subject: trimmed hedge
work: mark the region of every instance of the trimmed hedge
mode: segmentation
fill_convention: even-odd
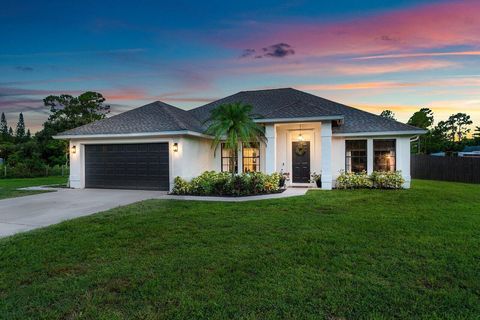
[[[206,171],[199,176],[194,178],[189,182],[179,177],[174,178],[174,186],[172,190],[172,194],[183,195],[221,196],[241,196],[262,194],[275,193],[280,192],[281,174],[275,173],[269,175],[259,172],[255,172],[232,175],[227,172]]]
[[[389,172],[380,172],[376,171],[369,175],[365,172],[355,173],[347,173],[342,170],[340,175],[337,179],[336,187],[339,189],[357,189],[366,188],[389,189],[402,189],[405,181],[401,174],[401,171]]]

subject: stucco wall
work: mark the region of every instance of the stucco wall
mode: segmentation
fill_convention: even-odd
[[[396,170],[402,171],[402,175],[406,182],[405,182],[404,187],[409,188],[411,179],[410,172],[410,137],[386,136],[364,137],[336,137],[334,136],[332,140],[332,170],[334,182],[338,176],[341,170],[345,170],[345,140],[367,140],[367,173],[372,173],[374,160],[373,145],[373,140],[380,139],[396,139]]]
[[[152,143],[169,142],[170,157],[169,166],[170,186],[172,187],[174,177],[179,176],[189,179],[207,170],[217,170],[213,153],[210,148],[211,140],[197,137],[183,136],[170,136],[172,137],[150,138],[130,138],[90,139],[75,139],[70,141],[70,186],[73,188],[85,188],[85,150],[84,146],[87,144],[115,144],[138,143]],[[178,142],[178,152],[173,152],[173,144]],[[75,154],[72,153],[72,146],[76,146],[76,150]]]
[[[302,125],[301,131],[299,124],[292,124],[280,125],[276,127],[276,139],[277,143],[276,152],[276,171],[281,172],[285,172],[292,173],[292,142],[297,141],[300,133],[301,133],[305,141],[310,141],[310,164],[312,172],[321,172],[321,159],[322,149],[321,151],[320,123],[308,123]]]
[[[84,144],[140,143],[168,142],[170,149],[170,185],[173,186],[173,180],[177,175],[189,180],[207,170],[221,171],[221,161],[220,146],[215,154],[211,147],[211,140],[199,137],[183,136],[170,136],[172,137],[150,138],[97,139],[84,140],[78,139],[70,140],[70,185],[74,188],[84,188],[85,184],[84,159]],[[384,136],[380,137],[344,137],[332,136],[331,162],[333,181],[338,177],[340,170],[345,170],[345,139],[367,139],[368,156],[367,160],[369,174],[373,169],[373,139],[396,139],[396,162],[397,170],[401,170],[403,176],[406,181],[405,187],[410,187],[410,142],[409,137]],[[279,125],[275,127],[276,132],[275,165],[269,166],[277,172],[292,172],[291,155],[291,143],[297,139],[300,132],[298,123],[289,125]],[[311,171],[322,172],[321,158],[322,154],[321,135],[321,124],[317,123],[303,124],[301,132],[306,141],[310,141],[311,147]],[[260,166],[262,172],[267,172],[267,147],[262,143],[260,153]],[[172,150],[173,143],[178,143],[178,153]],[[241,171],[241,147],[239,153],[239,167]],[[72,154],[72,148],[75,144],[77,153]]]

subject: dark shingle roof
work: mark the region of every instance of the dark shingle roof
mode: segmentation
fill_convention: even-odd
[[[67,131],[60,135],[84,135],[107,134],[145,133],[149,133],[167,131],[174,131],[189,130],[202,132],[201,123],[191,115],[189,112],[159,101],[157,101],[135,109],[98,121]]]
[[[242,102],[253,106],[253,113],[261,115],[264,118],[277,118],[314,117],[338,115],[343,116],[343,125],[333,128],[334,133],[378,132],[391,131],[416,131],[421,129],[379,116],[298,90],[291,88],[282,88],[280,89],[275,89],[251,91],[243,91],[197,108],[190,111],[195,117],[202,121],[208,119],[211,110],[223,103]]]
[[[109,118],[79,127],[61,134],[66,135],[116,134],[190,130],[201,133],[205,130],[205,121],[209,118],[211,110],[222,104],[239,102],[252,105],[253,113],[257,119],[270,119],[336,117],[343,120],[342,125],[333,127],[333,133],[385,132],[390,131],[417,131],[421,129],[357,109],[291,88],[250,91],[243,91],[212,102],[200,107],[187,111],[175,107],[158,101],[120,114]]]

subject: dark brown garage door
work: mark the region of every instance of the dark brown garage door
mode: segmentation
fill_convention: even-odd
[[[85,183],[87,188],[137,189],[146,190],[169,190],[169,152],[168,143],[151,143],[147,144],[109,144],[85,145]]]

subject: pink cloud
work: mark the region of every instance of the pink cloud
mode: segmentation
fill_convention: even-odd
[[[385,59],[391,59],[406,58],[429,57],[452,56],[480,56],[480,51],[457,51],[455,52],[436,52],[414,53],[390,54],[382,55],[378,55],[359,57],[352,58],[352,60],[362,60]]]
[[[378,14],[361,17],[344,22],[334,23],[313,22],[297,23],[283,22],[279,24],[255,25],[256,32],[249,32],[239,41],[232,42],[227,40],[226,45],[240,49],[251,48],[258,49],[270,44],[285,42],[292,46],[298,55],[313,56],[382,54],[393,52],[404,52],[438,49],[461,45],[476,46],[480,45],[480,20],[477,15],[480,10],[480,1],[454,1],[419,6]]]
[[[439,69],[455,67],[460,64],[451,61],[431,60],[419,60],[417,61],[405,61],[389,63],[370,63],[358,62],[348,63],[340,61],[318,62],[312,61],[276,63],[266,63],[242,64],[239,66],[235,66],[231,69],[233,72],[245,74],[286,74],[299,76],[316,75],[320,73],[332,75],[359,75],[382,74],[399,72],[416,71]]]

